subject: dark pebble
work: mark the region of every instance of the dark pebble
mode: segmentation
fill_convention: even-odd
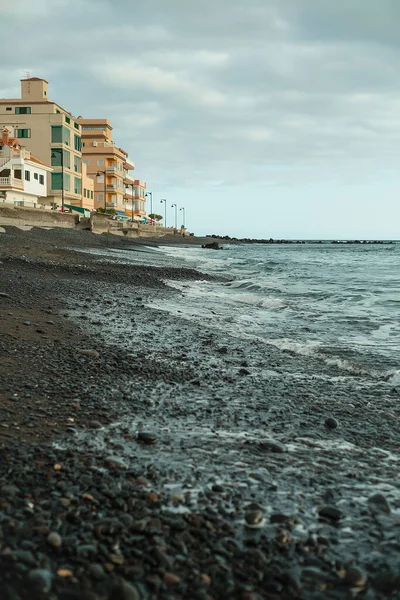
[[[321,507],[318,511],[320,517],[327,519],[331,521],[339,521],[343,516],[342,512],[337,508],[333,506],[329,505],[328,505]]]
[[[368,506],[370,510],[373,514],[390,514],[391,510],[390,506],[385,496],[381,493],[377,493],[373,495],[368,499]]]
[[[334,429],[338,428],[339,423],[338,422],[335,418],[331,417],[328,417],[325,421],[325,426],[329,429]]]
[[[142,443],[147,445],[151,445],[156,443],[157,441],[157,437],[154,433],[142,431],[140,431],[137,436],[137,440]]]

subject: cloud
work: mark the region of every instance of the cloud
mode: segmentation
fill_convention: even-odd
[[[0,0],[4,48],[14,48],[0,68],[3,98],[19,96],[19,79],[26,70],[50,81],[50,97],[75,114],[111,119],[115,141],[129,151],[137,166],[137,175],[166,197],[170,194],[189,205],[195,228],[206,231],[209,214],[232,214],[231,220],[222,221],[235,233],[252,234],[238,216],[248,195],[260,199],[265,191],[267,199],[257,208],[266,221],[283,200],[288,208],[303,201],[306,215],[311,191],[325,185],[327,198],[343,195],[362,211],[362,219],[383,231],[386,223],[362,207],[380,185],[387,193],[381,197],[387,210],[396,211],[400,138],[400,81],[397,75],[400,53],[398,27],[400,4],[397,0],[338,0],[334,2],[319,0],[208,0],[194,4],[183,0],[149,0],[139,3],[123,0],[18,0],[11,3]],[[295,211],[287,210],[287,222],[306,237],[310,219],[290,221]],[[25,44],[15,44],[15,30]]]

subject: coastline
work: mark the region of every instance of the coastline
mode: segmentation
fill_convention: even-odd
[[[370,598],[396,597],[399,583],[396,552],[386,556],[399,528],[395,510],[389,512],[383,500],[368,503],[367,489],[374,485],[392,501],[390,483],[397,463],[384,453],[395,454],[397,441],[390,423],[381,421],[384,411],[388,416],[399,393],[388,389],[379,409],[357,394],[356,377],[350,409],[338,382],[335,388],[321,380],[328,368],[313,364],[313,377],[303,383],[295,378],[301,368],[306,374],[310,359],[230,338],[149,308],[148,300],[178,293],[165,285],[167,279],[195,280],[198,272],[167,263],[162,268],[147,266],[144,252],[142,265],[120,266],[99,261],[98,256],[74,252],[70,247],[124,248],[141,253],[137,244],[81,232],[34,231],[23,233],[8,228],[0,237],[2,279],[1,324],[3,359],[0,366],[2,418],[0,488],[5,516],[1,560],[7,567],[0,576],[0,585],[11,598],[31,598],[33,587],[46,598],[45,588],[50,586],[57,599],[130,600],[138,598],[239,599],[351,598],[353,587]],[[340,422],[339,429],[325,426],[328,417]],[[270,373],[288,373],[285,383]],[[374,562],[366,559],[374,551]]]

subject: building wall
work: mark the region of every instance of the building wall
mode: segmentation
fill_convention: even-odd
[[[91,211],[95,210],[94,205],[95,205],[94,194],[94,182],[92,178],[88,176],[87,171],[86,163],[82,163],[82,207],[86,208]]]
[[[81,150],[75,148],[74,141],[74,135],[81,137],[81,129],[75,118],[63,108],[47,99],[48,84],[43,80],[33,79],[21,80],[21,99],[15,100],[0,100],[0,127],[6,126],[22,145],[30,149],[33,155],[45,163],[53,165],[53,173],[61,173],[62,169],[57,158],[61,149],[69,153],[69,167],[64,165],[64,189],[70,181],[69,189],[65,189],[64,195],[66,203],[81,205],[82,195],[82,186],[81,163],[82,155]],[[62,142],[52,142],[52,126],[63,126],[68,130],[70,137],[69,145]],[[52,189],[52,177],[49,173],[47,177],[48,192],[54,201],[60,204],[61,190]],[[30,108],[30,114],[16,114],[23,108]],[[19,137],[21,130],[29,130],[28,137]],[[75,177],[79,191],[75,193]],[[57,157],[52,160],[52,153]]]
[[[82,150],[83,160],[87,166],[88,175],[92,177],[94,181],[95,199],[94,208],[104,208],[105,204],[104,197],[106,197],[106,205],[108,209],[112,208],[116,210],[125,211],[126,205],[126,174],[129,169],[134,169],[134,165],[128,161],[128,154],[122,149],[117,147],[112,140],[112,128],[110,122],[106,119],[80,119],[79,122],[82,127],[82,139],[83,145]]]

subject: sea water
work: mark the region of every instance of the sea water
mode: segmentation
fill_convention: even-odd
[[[347,372],[392,380],[394,384],[400,384],[400,244],[326,244],[250,245],[228,245],[219,251],[186,246],[164,248],[163,252],[180,261],[181,266],[194,267],[204,272],[227,277],[231,281],[221,282],[198,281],[192,282],[167,282],[182,291],[181,296],[161,301],[157,308],[206,324],[208,328],[215,328],[240,338],[257,338],[286,351],[314,357]]]

